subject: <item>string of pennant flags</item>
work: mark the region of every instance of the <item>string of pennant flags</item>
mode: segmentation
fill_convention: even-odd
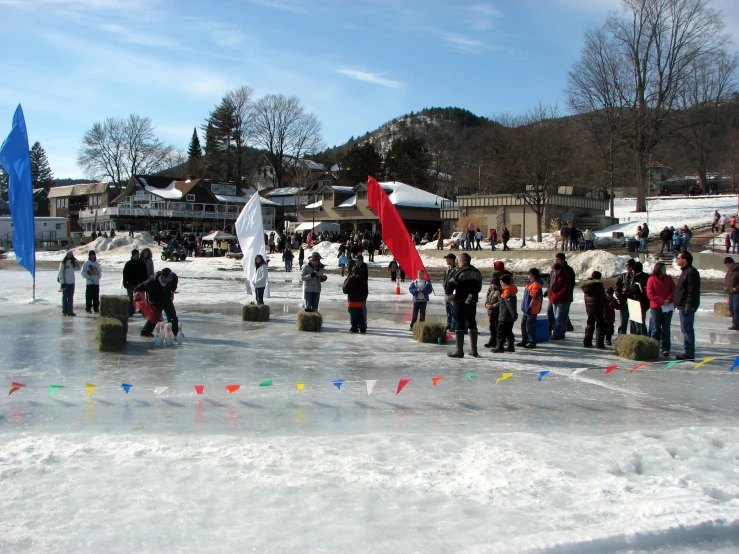
[[[680,363],[685,364],[681,359],[668,362],[644,362],[634,365],[628,372],[632,374],[640,369],[654,365],[663,365],[662,370],[668,370]],[[378,380],[371,380],[349,381],[343,379],[331,380],[331,384],[341,391],[344,384],[365,382],[367,395],[371,395]],[[46,388],[46,386],[28,386],[23,383],[12,381],[8,396],[23,389],[30,388]],[[693,369],[698,369],[704,365],[728,357],[707,357],[700,361],[694,363]],[[502,372],[495,380],[496,385],[511,378],[516,374],[512,372]],[[400,393],[414,378],[407,378],[398,380],[396,395]],[[92,397],[99,385],[87,381],[85,388],[88,396]],[[573,369],[571,373],[572,378],[584,371],[598,369],[597,365]],[[228,394],[233,394],[242,388],[240,384],[229,384],[224,386]],[[48,396],[51,397],[57,390],[67,388],[65,385],[51,384],[48,388]],[[617,369],[627,369],[617,365],[608,365],[605,370],[605,376],[613,374]],[[258,383],[258,387],[271,387],[276,385],[271,378]],[[468,372],[461,378],[471,381],[481,375],[476,372]],[[205,385],[193,385],[196,395],[205,395]],[[448,378],[444,376],[437,376],[430,378],[434,388],[443,380]],[[123,383],[119,386],[126,395],[135,385],[127,383]],[[171,387],[165,386],[157,386],[153,392],[157,395],[161,395]],[[551,371],[546,369],[538,372],[537,381],[541,382]],[[737,356],[728,371],[733,372],[739,367],[739,356]],[[295,384],[296,391],[303,391],[308,383],[300,382]],[[70,387],[73,391],[76,387]],[[106,388],[111,387],[105,384]],[[455,379],[460,377],[451,377]]]

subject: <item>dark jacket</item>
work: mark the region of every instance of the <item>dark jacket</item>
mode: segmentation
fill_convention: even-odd
[[[344,282],[342,288],[343,292],[347,295],[347,300],[349,304],[349,307],[362,307],[365,303],[368,296],[368,288],[367,281],[364,280],[361,275],[350,275]],[[361,304],[362,306],[356,305],[352,306],[352,304]]]
[[[608,302],[606,297],[604,285],[600,280],[589,280],[584,282],[581,286],[584,296],[586,311],[587,315],[594,315],[597,317],[605,317],[605,313]]]
[[[477,302],[479,293],[482,287],[482,275],[478,269],[470,265],[466,265],[455,273],[451,278],[446,286],[445,293],[448,295],[454,295],[454,302],[467,302],[468,298],[470,302]]]
[[[360,271],[360,275],[364,280],[366,284],[368,281],[368,265],[365,263],[360,264],[356,264],[356,266],[359,270]]]
[[[685,308],[689,306],[694,310],[698,308],[700,304],[700,273],[691,265],[682,270],[677,284],[674,302],[677,308]]]
[[[649,300],[647,292],[647,284],[649,277],[646,273],[642,272],[634,275],[631,286],[627,294],[627,298],[639,301],[642,307],[642,310],[647,310],[649,307]]]
[[[516,307],[517,301],[516,293],[519,291],[515,285],[511,284],[502,291],[499,303],[499,310],[498,323],[513,323],[518,319],[518,315]]]
[[[731,270],[727,271],[725,278],[725,292],[728,294],[734,294],[739,292],[739,264],[734,264],[734,266]]]
[[[621,310],[620,304],[617,298],[614,296],[607,304],[605,309],[605,313],[604,322],[608,324],[615,322],[615,310]]]
[[[178,280],[176,274],[172,273],[172,280],[168,283],[162,284],[159,279],[161,275],[161,271],[154,276],[141,283],[135,287],[136,291],[146,291],[150,303],[155,304],[163,303],[171,300],[173,294],[177,288]]]
[[[135,259],[131,259],[124,264],[123,273],[123,284],[124,288],[134,287],[148,279],[148,269],[141,259],[133,260]]]
[[[620,305],[620,309],[623,310],[627,309],[627,306],[625,300],[632,283],[633,276],[628,271],[618,276],[616,283],[615,292],[615,296],[618,300]]]
[[[495,289],[491,286],[488,290],[486,298],[486,304],[491,305],[487,310],[489,316],[493,317],[493,320],[497,320],[499,313],[499,306],[501,294],[501,289]]]
[[[570,295],[569,302],[573,302],[574,298],[574,291],[576,284],[576,277],[574,269],[565,261],[562,265],[568,276],[569,280],[569,285]]]

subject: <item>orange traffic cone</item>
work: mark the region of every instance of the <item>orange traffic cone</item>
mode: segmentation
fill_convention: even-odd
[[[396,288],[395,293],[396,295],[400,295],[400,287],[399,282],[400,281],[396,280]]]

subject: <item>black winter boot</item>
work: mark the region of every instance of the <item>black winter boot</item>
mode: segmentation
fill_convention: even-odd
[[[448,352],[447,355],[454,358],[463,358],[464,356],[463,348],[464,338],[464,331],[456,331],[455,336],[456,334],[456,350],[453,352]]]
[[[475,329],[470,329],[470,335],[471,349],[468,354],[473,357],[478,357],[477,345],[478,337],[478,331]]]
[[[514,343],[513,341],[509,341],[505,349],[506,352],[515,352]]]
[[[496,346],[492,350],[492,352],[497,353],[501,353],[505,352],[503,344],[503,339],[499,338],[498,337]]]

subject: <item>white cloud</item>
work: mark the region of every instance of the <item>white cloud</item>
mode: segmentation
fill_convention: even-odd
[[[246,2],[272,9],[305,15],[309,15],[314,12],[308,8],[308,4],[300,0],[243,0]]]
[[[394,80],[386,78],[376,73],[372,73],[364,71],[347,68],[340,68],[335,70],[338,73],[354,79],[379,85],[391,88],[401,88],[405,86],[404,83]]]
[[[122,42],[139,45],[170,48],[175,48],[180,47],[178,43],[170,37],[163,35],[160,36],[146,33],[139,29],[134,29],[118,24],[112,24],[106,23],[99,26],[102,31],[116,37]]]
[[[478,30],[489,30],[495,26],[495,21],[501,18],[503,14],[500,10],[489,4],[476,4],[468,7],[467,10],[471,17],[470,23],[472,28]]]
[[[469,52],[479,52],[488,48],[485,42],[476,39],[472,39],[464,36],[448,33],[442,33],[441,37],[455,49],[460,51]]]

